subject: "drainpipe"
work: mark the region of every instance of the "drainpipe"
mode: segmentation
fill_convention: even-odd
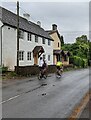
[[[1,28],[1,67],[2,65],[2,29],[4,25],[2,25]]]

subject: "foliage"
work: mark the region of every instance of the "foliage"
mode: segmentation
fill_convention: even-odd
[[[75,64],[73,65],[77,66],[81,68],[82,67],[83,68],[87,67],[88,63],[87,59],[84,59],[80,57],[76,56],[72,56],[71,58],[70,56],[70,64]]]
[[[64,46],[64,39],[62,35],[61,38],[61,46]]]
[[[62,46],[62,49],[66,51],[69,51],[71,53],[70,62],[71,63],[73,63],[75,65],[81,67],[79,66],[83,67],[87,66],[88,59],[91,59],[91,49],[89,50],[91,44],[87,38],[87,36],[85,35],[80,36],[82,37],[77,37],[76,40],[76,42],[72,44],[64,44],[64,46]]]
[[[2,66],[4,67],[0,66],[0,73],[4,73],[8,71],[8,67],[6,67]]]

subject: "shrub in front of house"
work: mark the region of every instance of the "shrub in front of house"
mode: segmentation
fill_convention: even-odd
[[[8,67],[6,67],[2,66],[4,67],[0,66],[0,73],[6,73],[8,71]]]
[[[74,65],[80,68],[84,68],[87,67],[88,63],[87,65],[87,59],[84,59],[80,57],[76,56],[75,55],[72,59],[74,60],[72,61]]]

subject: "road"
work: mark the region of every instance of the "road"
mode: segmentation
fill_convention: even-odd
[[[2,95],[2,114],[3,118],[68,118],[75,106],[78,105],[78,104],[85,94],[89,89],[89,71],[88,69],[84,69],[82,70],[78,70],[66,72],[62,75],[61,79],[57,79],[55,76],[55,74],[50,74],[47,79],[37,80],[37,78],[36,77],[24,79],[25,80],[16,80],[7,84],[3,84]]]

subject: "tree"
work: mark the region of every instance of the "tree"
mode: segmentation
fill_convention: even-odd
[[[77,37],[76,40],[76,42],[72,44],[64,44],[64,46],[62,46],[62,49],[65,51],[69,51],[70,52],[72,56],[77,56],[79,58],[80,57],[82,59],[86,59],[88,62],[88,59],[91,60],[91,42],[88,40],[86,35],[82,35],[81,37]],[[88,56],[88,54],[89,54],[89,55]]]
[[[61,38],[61,46],[64,46],[64,39],[62,35]]]

